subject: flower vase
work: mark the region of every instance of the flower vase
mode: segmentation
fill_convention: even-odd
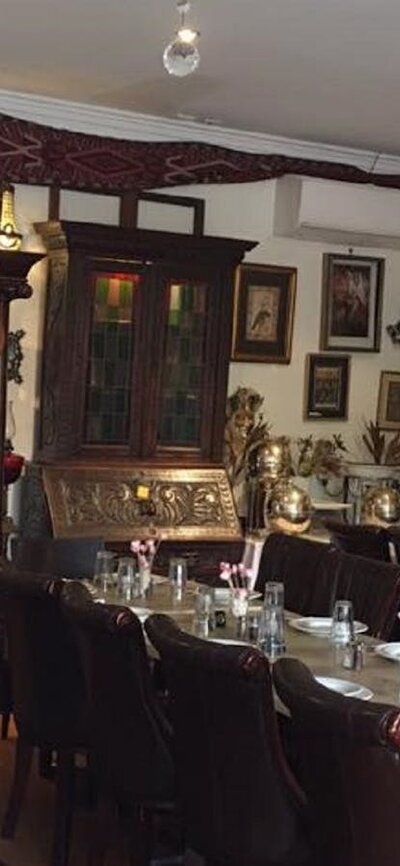
[[[147,562],[139,562],[139,576],[140,592],[140,596],[145,597],[149,595],[151,591],[152,584],[151,571],[151,563]]]

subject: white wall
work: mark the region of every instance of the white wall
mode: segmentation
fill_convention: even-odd
[[[273,237],[273,223],[276,183],[272,181],[249,184],[184,187],[168,190],[171,194],[197,196],[206,200],[206,234],[255,240],[260,242],[247,259],[259,263],[294,266],[298,269],[298,283],[294,325],[292,360],[289,366],[257,363],[231,363],[229,392],[241,385],[254,387],[264,395],[265,417],[272,422],[274,431],[295,437],[309,433],[320,435],[341,432],[355,459],[366,457],[360,450],[360,434],[363,420],[375,419],[380,371],[400,369],[400,347],[394,347],[385,331],[386,325],[400,318],[400,252],[363,247],[361,254],[386,257],[383,316],[382,347],[380,354],[354,353],[352,357],[348,422],[303,421],[303,406],[305,354],[319,350],[322,255],[326,252],[349,252],[347,247],[300,240]],[[13,400],[17,431],[15,442],[16,449],[29,458],[32,454],[34,413],[38,398],[38,371],[42,333],[45,275],[45,265],[37,265],[31,273],[34,296],[28,301],[18,301],[11,305],[11,329],[24,328],[27,333],[22,343],[25,356],[22,371],[24,381],[21,386],[9,385],[9,399]],[[62,218],[114,223],[117,218],[118,209],[116,200],[101,196],[65,192],[62,196]],[[24,248],[40,249],[40,242],[32,231],[32,222],[47,219],[47,190],[38,187],[18,186],[16,204],[18,223],[25,235]]]

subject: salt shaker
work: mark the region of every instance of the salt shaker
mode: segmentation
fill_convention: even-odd
[[[365,646],[363,642],[355,640],[348,642],[345,647],[342,665],[346,669],[359,671],[363,669],[365,660]]]

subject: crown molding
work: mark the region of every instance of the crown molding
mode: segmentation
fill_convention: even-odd
[[[211,144],[251,153],[282,154],[303,159],[336,162],[353,165],[368,172],[394,174],[400,174],[400,156],[379,153],[371,151],[244,131],[220,126],[137,113],[24,93],[0,89],[0,112],[41,124],[86,133],[138,141],[193,141]]]

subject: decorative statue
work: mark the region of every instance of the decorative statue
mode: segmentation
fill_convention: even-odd
[[[330,438],[319,438],[314,441],[313,436],[302,437],[297,440],[298,451],[297,464],[297,472],[295,465],[293,468],[294,474],[304,477],[315,475],[320,481],[325,482],[330,476],[339,477],[343,474],[344,466],[344,454],[348,451],[340,434],[335,434]]]
[[[260,409],[265,399],[252,388],[238,387],[234,393],[227,399],[227,419],[224,436],[224,451],[226,468],[232,485],[240,483],[245,478],[249,456],[261,443],[268,439],[269,431],[269,426],[263,419]]]

